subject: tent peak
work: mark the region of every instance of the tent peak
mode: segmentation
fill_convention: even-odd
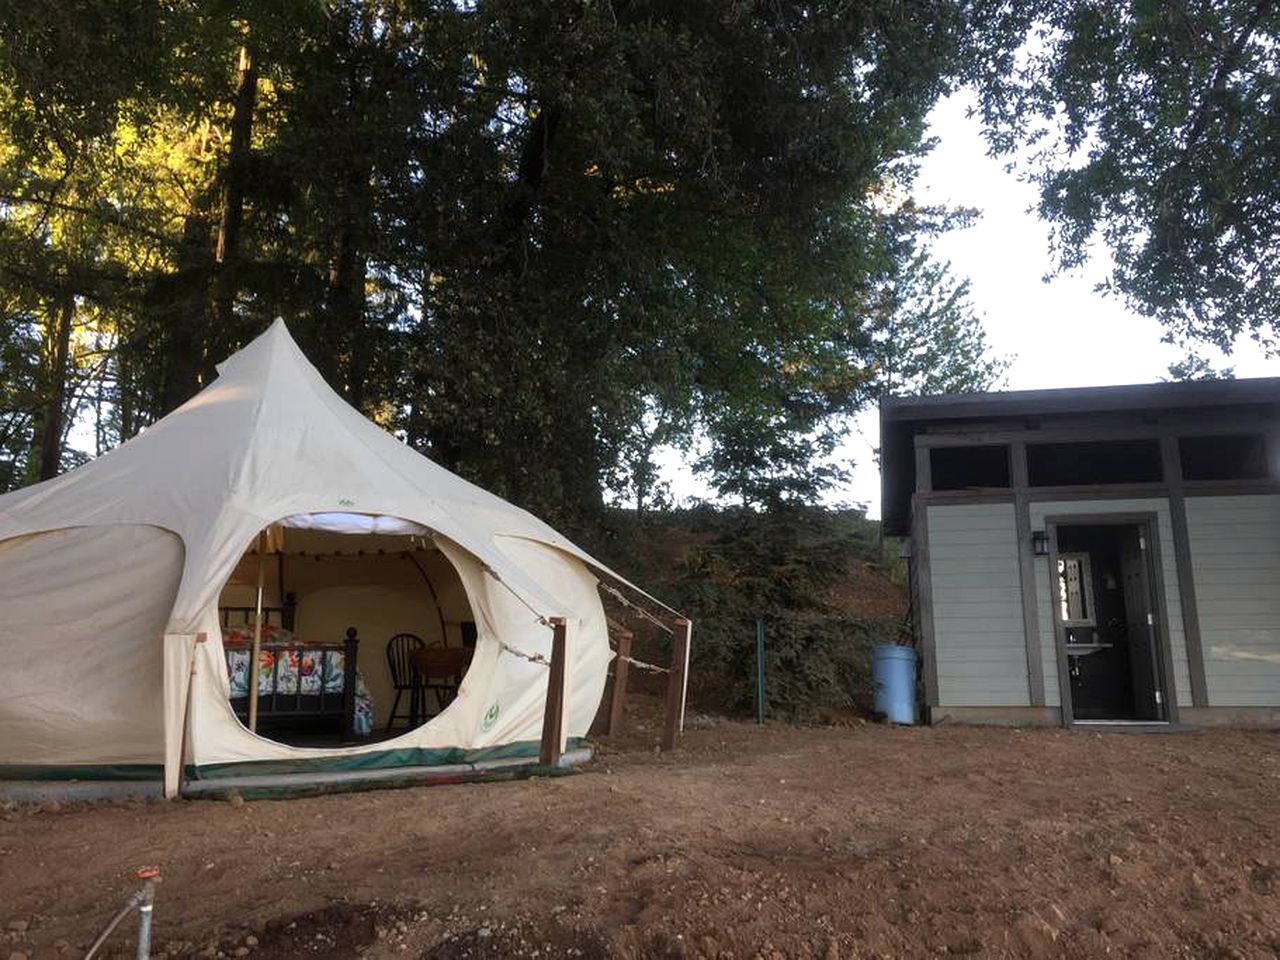
[[[297,358],[303,357],[301,350],[292,336],[284,320],[278,316],[270,325],[243,347],[215,366],[220,377],[245,363],[247,358],[265,355],[270,366],[271,359],[283,352],[291,352]]]

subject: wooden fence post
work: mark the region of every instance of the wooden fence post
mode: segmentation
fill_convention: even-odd
[[[544,766],[557,766],[561,757],[565,694],[566,619],[562,617],[553,617],[547,620],[553,631],[552,649],[539,758],[540,764]]]
[[[675,620],[672,656],[669,671],[666,698],[666,714],[662,742],[662,750],[667,751],[674,749],[678,738],[683,729],[687,669],[690,646],[691,622],[685,618]]]
[[[614,660],[614,668],[610,706],[605,734],[613,735],[620,730],[624,710],[630,657],[632,649],[633,633],[628,630],[619,630],[617,634],[617,654]]]

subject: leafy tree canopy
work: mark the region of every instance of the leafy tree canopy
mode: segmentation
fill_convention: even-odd
[[[848,415],[889,389],[984,387],[994,374],[962,286],[921,253],[953,216],[909,199],[927,112],[961,68],[966,10],[953,0],[826,2],[403,0],[287,4],[33,0],[0,6],[0,273],[5,372],[0,431],[10,484],[65,469],[72,430],[105,450],[180,403],[211,378],[217,361],[281,315],[329,381],[357,407],[441,462],[503,495],[570,525],[597,513],[607,490],[645,500],[657,445],[706,443],[700,466],[720,491],[754,502],[811,498],[839,474],[826,459]]]
[[[1174,342],[1206,341],[1228,351],[1239,336],[1249,335],[1274,352],[1280,311],[1280,108],[1280,7],[1271,0],[1193,0],[1102,3],[1091,0],[975,0],[968,75],[981,91],[981,111],[993,153],[1016,159],[1040,191],[1039,213],[1052,224],[1058,261],[1068,269],[1088,259],[1097,240],[1104,244],[1114,264],[1105,287],[1121,296],[1134,310],[1160,319]]]

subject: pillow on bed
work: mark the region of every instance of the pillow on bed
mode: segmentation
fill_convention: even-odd
[[[223,639],[224,645],[238,646],[243,645],[252,645],[254,630],[253,625],[240,625],[223,628]],[[294,634],[290,631],[274,625],[264,624],[262,631],[262,641],[267,642],[293,642]]]

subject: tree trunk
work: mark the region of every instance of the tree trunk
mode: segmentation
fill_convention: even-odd
[[[568,397],[562,409],[573,412],[555,434],[556,439],[572,445],[567,448],[577,453],[562,460],[561,487],[569,503],[568,511],[588,524],[598,518],[604,511],[600,442],[596,430],[593,398],[575,392]]]
[[[374,171],[376,149],[371,141],[347,157],[335,204],[342,215],[335,235],[327,298],[326,333],[332,344],[347,344],[344,356],[339,349],[332,350],[325,374],[332,384],[343,391],[351,404],[363,412],[368,399],[367,379],[373,350],[372,333],[367,314],[366,290],[372,235],[372,197],[370,184]],[[383,11],[384,38],[390,49],[383,49],[375,35],[376,14],[370,9],[359,15],[359,43],[350,50],[347,74],[347,118],[352,130],[364,139],[377,121],[379,100],[389,81],[383,74],[383,64],[399,49],[399,10],[394,4]]]
[[[122,443],[133,437],[136,431],[134,426],[135,420],[135,393],[137,388],[132,375],[132,365],[129,361],[127,351],[117,348],[115,359],[116,369],[116,399],[119,436],[117,442]]]
[[[74,298],[67,296],[52,304],[46,336],[46,380],[40,417],[39,444],[39,480],[47,480],[59,475],[66,413],[67,380],[70,354],[70,343],[74,313]]]
[[[199,203],[185,218],[177,272],[159,279],[151,292],[154,313],[164,337],[163,366],[158,413],[163,416],[194,396],[211,376],[214,365],[236,340],[234,306],[240,283],[241,237],[257,89],[258,70],[248,44],[240,48],[227,165],[221,177],[219,215],[215,234]]]
[[[350,344],[347,360],[347,369],[342,373],[349,402],[358,409],[363,409],[366,399],[366,384],[371,347],[366,319],[365,287],[367,276],[368,260],[362,250],[364,238],[363,220],[366,216],[367,188],[354,177],[351,184],[354,193],[346,198],[350,213],[339,233],[334,263],[330,273],[331,331],[338,342],[345,341]]]
[[[216,334],[224,336],[232,329],[234,304],[239,284],[238,269],[246,187],[248,178],[258,74],[256,62],[249,47],[245,45],[240,49],[237,73],[237,87],[231,127],[231,138],[228,165],[223,178],[221,197],[221,213],[215,249],[215,319],[218,327]]]
[[[177,272],[157,278],[148,297],[148,308],[153,315],[152,324],[161,331],[163,355],[158,414],[163,416],[191,398],[201,387],[201,366],[209,335],[210,323],[208,297],[211,223],[193,212],[184,219],[183,236],[177,256]]]
[[[499,263],[518,277],[523,277],[527,270],[527,233],[529,220],[539,201],[543,181],[549,168],[552,148],[560,125],[561,112],[558,108],[542,105],[529,127],[517,168],[517,178],[511,187],[502,209],[499,225]]]
[[[106,363],[101,363],[95,379],[93,402],[95,450],[94,454],[95,458],[101,456],[109,447],[107,435],[107,423],[104,413],[104,396],[108,375],[108,367]]]

